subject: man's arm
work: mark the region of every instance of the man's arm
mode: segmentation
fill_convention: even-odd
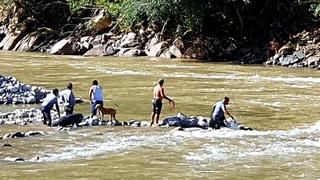
[[[225,113],[229,115],[233,120],[234,118],[231,114],[231,112],[230,114],[226,107],[224,104],[225,112]]]
[[[91,96],[92,98],[93,89],[91,87],[89,90],[89,100],[91,104],[93,103],[92,100]]]
[[[163,87],[161,91],[161,92],[164,98],[165,100],[166,98],[169,102],[173,102],[174,105],[174,101],[165,95]]]

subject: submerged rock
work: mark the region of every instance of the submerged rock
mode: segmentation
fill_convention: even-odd
[[[25,160],[23,158],[19,157],[13,157],[9,156],[4,158],[5,161],[18,162],[24,162]]]

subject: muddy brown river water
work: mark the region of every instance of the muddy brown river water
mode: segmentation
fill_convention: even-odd
[[[161,118],[181,112],[188,115],[208,116],[214,103],[227,95],[230,99],[229,109],[242,124],[252,127],[255,131],[240,131],[225,129],[172,132],[170,128],[144,128],[97,126],[93,127],[83,127],[62,132],[42,125],[32,125],[24,126],[4,125],[0,126],[0,136],[12,131],[45,130],[48,135],[8,140],[0,140],[0,144],[9,143],[15,147],[0,147],[0,179],[200,179],[320,179],[320,118],[319,114],[320,102],[320,71],[274,67],[240,65],[150,58],[117,58],[113,57],[89,58],[78,56],[53,56],[42,54],[7,52],[0,52],[0,74],[7,76],[14,76],[23,83],[40,86],[50,89],[55,88],[64,89],[68,82],[73,82],[76,96],[88,100],[88,90],[93,79],[97,79],[102,86],[107,106],[114,106],[115,102],[120,106],[117,116],[118,120],[150,120],[151,102],[153,86],[159,78],[164,78],[166,94],[174,99],[177,104],[175,110],[170,110],[166,101]],[[6,112],[20,108],[39,107],[39,105],[0,105],[0,112]],[[90,104],[86,102],[76,106],[75,111],[89,116]],[[9,162],[2,159],[8,156],[19,156],[30,161],[22,162]],[[39,161],[28,160],[36,156],[40,157]]]

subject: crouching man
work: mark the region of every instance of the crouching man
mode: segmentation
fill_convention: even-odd
[[[214,129],[220,129],[222,127],[226,127],[225,123],[224,122],[226,118],[225,117],[225,113],[231,117],[233,120],[234,118],[228,111],[226,107],[226,104],[227,106],[229,102],[229,98],[227,97],[226,97],[221,101],[217,102],[215,106],[213,107],[212,116],[208,125]]]
[[[58,99],[59,91],[58,89],[53,89],[52,93],[48,94],[43,101],[41,105],[41,110],[43,115],[44,121],[42,122],[46,125],[48,120],[48,126],[52,126],[52,121],[50,112],[53,108],[54,104],[56,106],[56,110],[58,114],[59,118],[60,116],[60,112],[57,100]]]

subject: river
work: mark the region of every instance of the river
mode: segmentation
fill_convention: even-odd
[[[152,108],[151,101],[153,87],[159,78],[165,78],[164,86],[167,95],[175,100],[176,106],[175,110],[170,110],[167,102],[164,103],[162,118],[182,112],[187,115],[208,116],[214,103],[227,95],[230,99],[228,109],[242,124],[252,127],[255,131],[241,131],[225,129],[217,130],[205,130],[172,132],[170,128],[155,127],[151,128],[114,127],[105,126],[77,128],[62,132],[42,125],[15,126],[11,125],[0,125],[0,136],[7,132],[22,130],[46,130],[48,135],[20,139],[0,140],[1,143],[11,143],[14,147],[0,147],[0,159],[10,156],[17,156],[29,159],[35,156],[41,157],[38,161],[12,162],[0,160],[0,179],[167,179],[280,179],[320,179],[320,119],[319,114],[320,102],[320,72],[312,70],[219,63],[200,62],[176,59],[134,58],[63,56],[53,56],[42,54],[7,52],[0,52],[0,74],[7,76],[12,75],[23,83],[40,86],[50,89],[55,88],[64,89],[68,82],[73,82],[76,96],[88,100],[88,89],[95,78],[103,88],[106,105],[112,107],[116,102],[120,106],[116,118],[122,121],[132,120],[149,120]],[[17,108],[36,107],[40,105],[1,105],[0,112],[7,112]],[[90,104],[86,102],[76,106],[75,111],[89,116]]]

